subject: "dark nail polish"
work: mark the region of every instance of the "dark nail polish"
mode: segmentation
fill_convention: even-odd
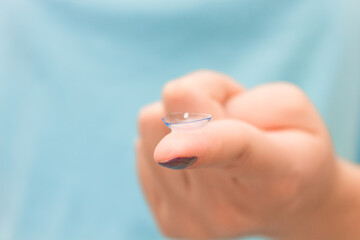
[[[197,157],[179,157],[170,160],[166,162],[159,162],[158,164],[164,167],[170,168],[173,169],[182,169],[186,168],[194,163],[197,159]]]

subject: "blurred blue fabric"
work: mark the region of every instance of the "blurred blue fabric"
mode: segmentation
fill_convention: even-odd
[[[159,99],[162,85],[167,81],[194,70],[205,68],[220,71],[232,76],[247,87],[253,87],[261,83],[282,80],[290,81],[302,87],[310,96],[327,122],[339,154],[351,160],[356,160],[360,117],[359,22],[356,13],[360,3],[349,0],[280,0],[276,1],[256,0],[177,0],[173,1],[157,0],[118,1],[112,0],[75,1],[65,0],[2,0],[0,4],[0,240],[97,239],[162,239],[143,199],[137,180],[133,143],[137,135],[136,124],[137,112],[144,105]]]

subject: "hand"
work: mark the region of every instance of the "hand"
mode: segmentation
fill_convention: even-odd
[[[303,92],[298,88],[287,83],[278,83],[263,85],[248,91],[225,75],[209,71],[199,71],[170,82],[164,87],[162,102],[153,104],[142,109],[139,118],[140,138],[137,143],[138,171],[144,192],[159,226],[165,235],[177,238],[221,238],[245,236],[252,234],[263,234],[271,237],[291,239],[325,239],[326,235],[319,228],[322,220],[329,224],[328,219],[335,195],[341,171],[326,127],[316,110]],[[197,112],[214,114],[213,120],[203,128],[185,132],[171,132],[161,121],[163,114],[172,112]],[[180,171],[168,168],[176,168],[173,158],[179,160],[188,167]]]

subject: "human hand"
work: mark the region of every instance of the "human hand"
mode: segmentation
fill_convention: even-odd
[[[276,83],[263,85],[247,91],[227,76],[209,71],[199,71],[170,82],[164,87],[162,102],[153,104],[142,109],[139,118],[140,139],[137,143],[138,169],[142,187],[158,224],[165,235],[177,238],[222,238],[261,234],[277,238],[296,239],[322,239],[322,233],[314,231],[309,225],[318,226],[316,221],[323,221],[330,205],[329,200],[333,198],[337,183],[339,168],[327,129],[313,105],[300,89],[287,83]],[[184,132],[171,131],[160,121],[163,114],[172,112],[197,112],[214,114],[213,120],[203,128]],[[175,170],[163,167],[174,167],[172,159],[180,159],[184,162],[194,162],[183,170]]]

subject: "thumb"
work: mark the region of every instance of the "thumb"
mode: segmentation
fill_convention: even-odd
[[[221,167],[234,166],[234,164],[242,164],[245,160],[247,164],[256,165],[262,163],[271,156],[275,155],[276,148],[270,139],[266,137],[265,133],[251,125],[238,120],[230,119],[226,119],[212,122],[200,129],[189,131],[173,131],[162,139],[157,146],[154,153],[154,159],[160,166],[176,169],[210,167]]]

